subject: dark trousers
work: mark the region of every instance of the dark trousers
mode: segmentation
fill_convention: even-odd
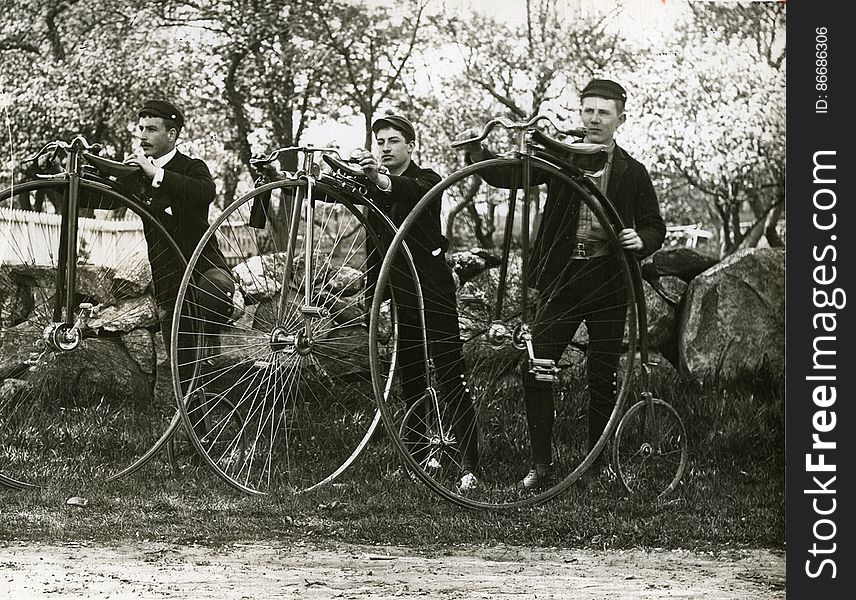
[[[627,311],[627,296],[623,279],[613,257],[572,260],[565,275],[569,284],[554,292],[542,295],[532,329],[534,351],[537,358],[551,359],[558,362],[582,322],[586,324],[589,339],[586,366],[586,373],[589,401],[587,413],[589,450],[594,446],[605,428],[614,407],[616,398],[616,377],[622,345]],[[527,371],[524,375],[524,394],[533,463],[549,465],[552,461],[552,433],[555,411],[552,383],[538,381]]]
[[[463,350],[460,334],[454,284],[451,271],[441,256],[416,257],[415,263],[422,285],[426,335],[432,360],[440,401],[448,406],[448,422],[461,446],[463,467],[475,470],[479,461],[478,440],[474,406],[465,380]],[[404,399],[410,407],[426,394],[425,366],[422,329],[413,279],[408,269],[401,263],[393,270],[390,280],[398,313],[398,339],[399,379]],[[416,436],[424,435],[417,425],[411,433]],[[418,420],[424,422],[424,414],[422,414]]]
[[[213,340],[232,315],[233,309],[232,297],[235,291],[235,283],[231,272],[225,268],[211,267],[202,272],[194,272],[191,285],[185,298],[179,324],[179,353],[178,358],[180,378],[186,386],[194,376],[193,367],[198,355],[207,340]],[[153,278],[157,303],[161,309],[167,311],[168,317],[164,325],[165,329],[161,333],[168,353],[170,348],[171,334],[170,328],[178,290],[182,274],[163,265],[156,269],[153,264]]]

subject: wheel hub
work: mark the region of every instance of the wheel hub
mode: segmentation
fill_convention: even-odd
[[[503,323],[495,322],[489,326],[486,336],[489,344],[495,350],[501,349],[512,337],[510,330]]]
[[[283,352],[290,355],[296,353],[302,356],[308,355],[312,349],[312,342],[301,329],[292,334],[288,332],[283,328],[277,327],[270,333],[270,347],[273,352]]]

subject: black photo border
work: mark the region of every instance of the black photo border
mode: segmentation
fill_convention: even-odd
[[[789,598],[853,598],[856,569],[853,486],[851,477],[856,456],[851,440],[856,438],[853,395],[856,370],[851,362],[854,329],[851,303],[856,303],[851,245],[856,239],[848,234],[855,221],[852,148],[846,143],[852,124],[847,96],[856,47],[848,2],[794,0],[787,4],[787,165],[786,200],[788,226],[786,256],[786,392],[787,594]]]

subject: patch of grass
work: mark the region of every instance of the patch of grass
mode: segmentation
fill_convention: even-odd
[[[752,394],[712,388],[690,388],[670,382],[657,382],[656,394],[674,404],[686,422],[690,444],[690,467],[680,487],[671,497],[659,502],[644,502],[596,483],[586,488],[579,483],[545,506],[487,513],[462,509],[433,496],[419,484],[389,475],[396,466],[384,437],[374,441],[360,461],[336,484],[302,496],[252,497],[235,492],[203,469],[190,470],[176,479],[160,457],[139,473],[109,485],[69,487],[70,480],[56,480],[39,491],[0,490],[3,503],[0,538],[43,541],[88,540],[101,541],[146,540],[217,545],[239,540],[277,540],[312,539],[320,541],[419,546],[501,544],[529,546],[606,548],[657,547],[715,551],[743,547],[784,548],[785,515],[784,500],[783,411],[781,400],[759,399]],[[84,509],[64,505],[71,494],[88,497],[90,505]]]

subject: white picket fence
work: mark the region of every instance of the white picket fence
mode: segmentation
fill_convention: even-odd
[[[36,212],[0,207],[0,265],[27,263],[45,265],[55,264],[60,237],[61,216],[57,214]],[[111,265],[117,248],[131,249],[140,254],[140,259],[147,260],[141,219],[129,212],[124,220],[100,218],[80,218],[78,226],[88,264]],[[221,236],[220,246],[230,267],[242,261],[242,250],[249,250],[255,247],[255,236],[244,222],[228,222],[222,225],[228,227]],[[686,247],[695,248],[700,240],[710,239],[714,234],[702,229],[699,223],[685,226],[668,226],[667,233],[670,237],[680,239]],[[123,260],[129,255],[123,253]]]
[[[59,246],[62,220],[59,214],[36,212],[0,207],[0,265],[21,264],[51,265],[56,263],[57,250]],[[135,258],[133,253],[138,253],[140,259],[147,260],[142,220],[130,212],[124,220],[100,218],[81,218],[77,221],[82,250],[87,256],[86,262],[95,265],[113,265],[118,247],[122,250],[122,260]],[[240,248],[244,246],[250,249],[253,236],[244,222],[225,223],[229,244],[220,243],[228,262],[232,267],[240,261]]]

